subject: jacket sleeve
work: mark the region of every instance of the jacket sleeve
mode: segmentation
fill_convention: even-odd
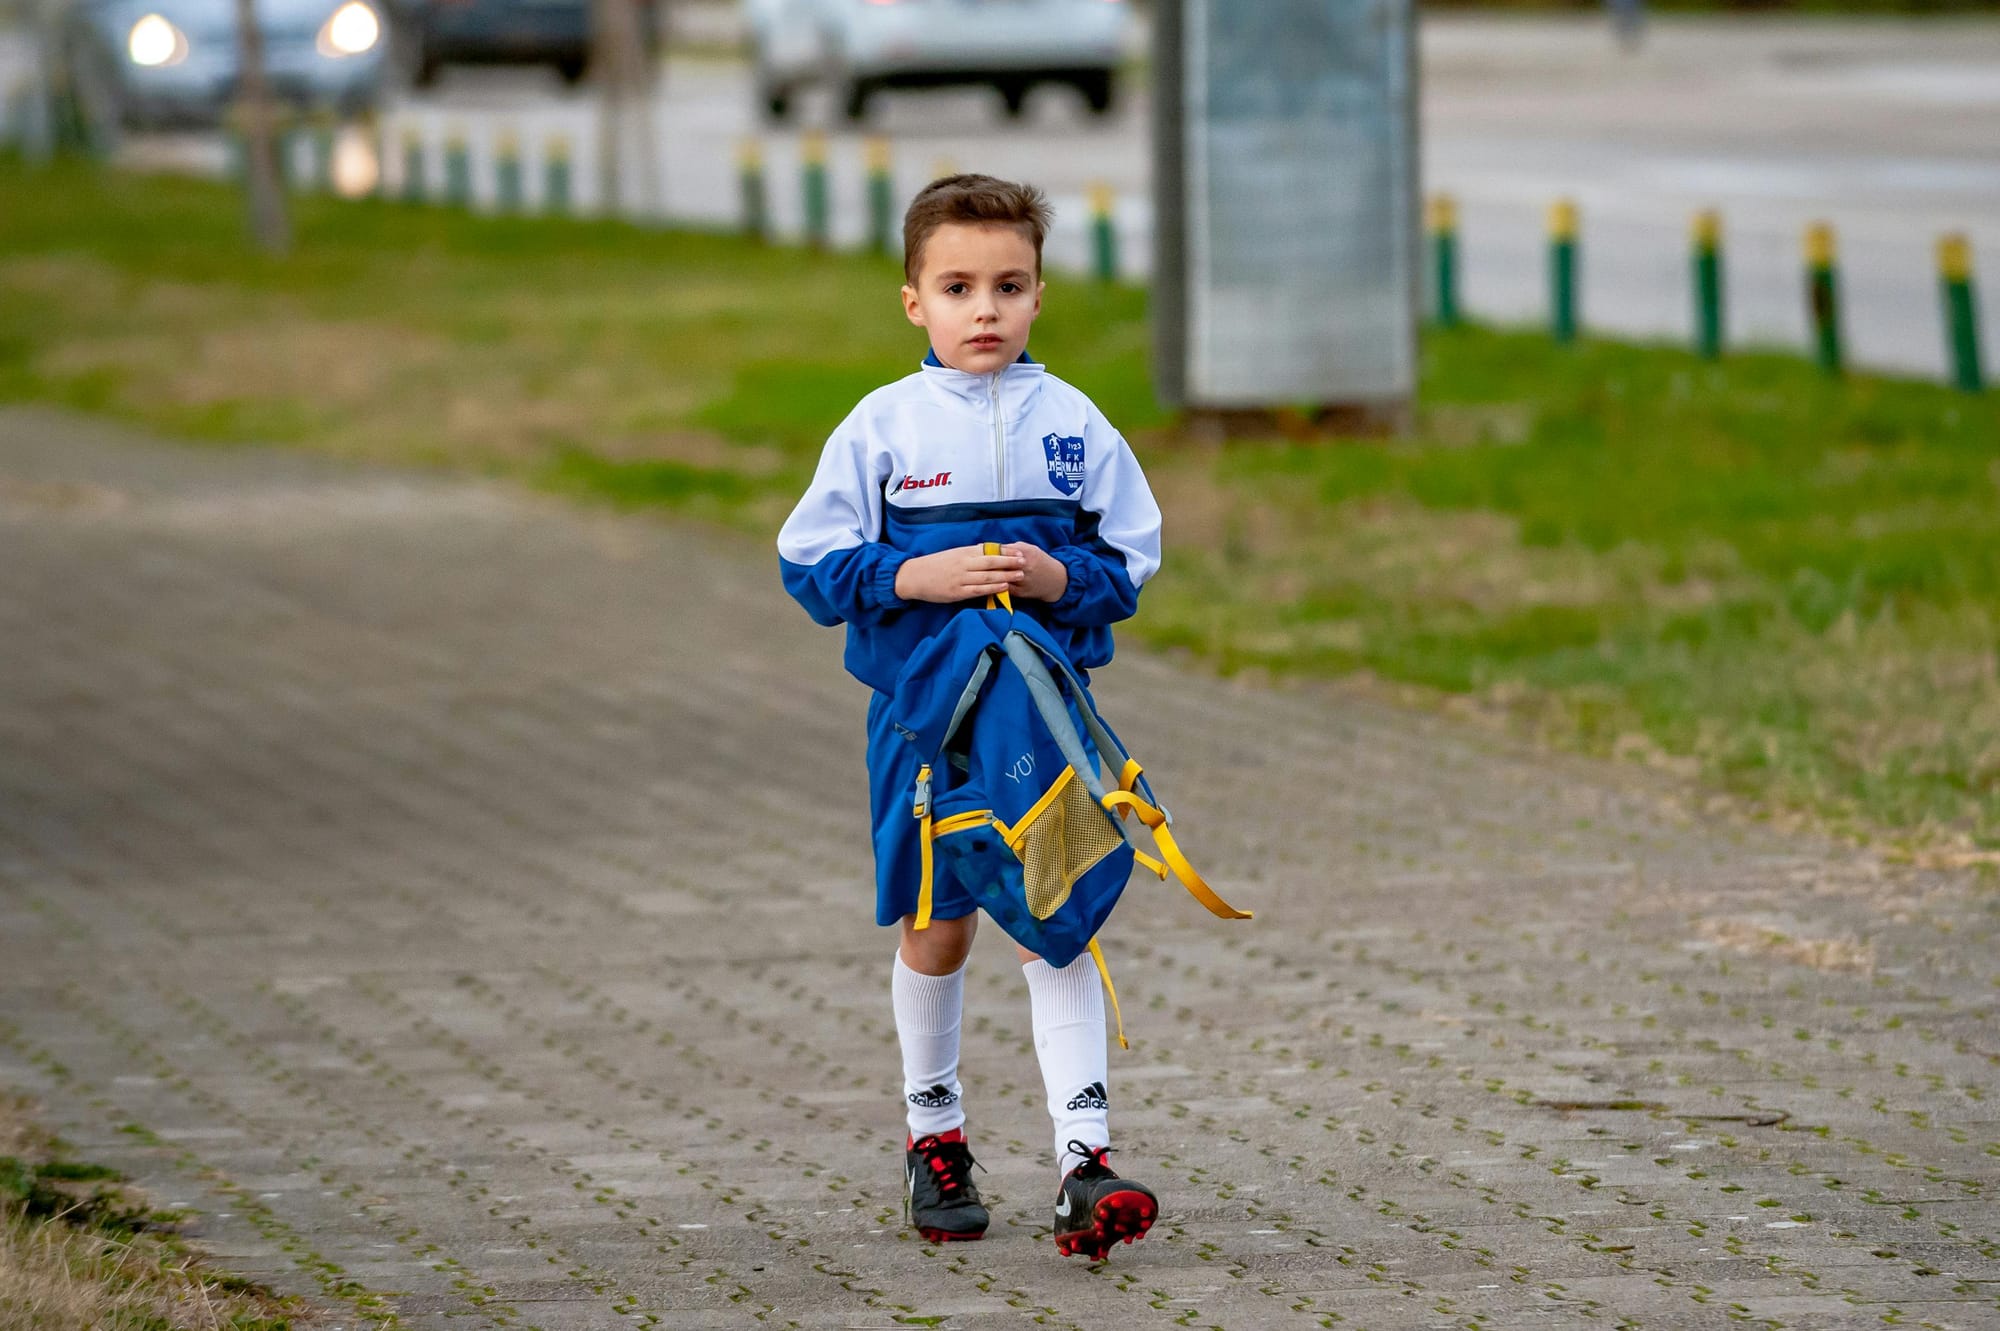
[[[1051,606],[1048,617],[1055,623],[1077,628],[1104,626],[1130,617],[1136,612],[1139,590],[1160,567],[1161,514],[1137,460],[1126,440],[1092,407],[1086,432],[1086,472],[1076,542],[1050,552],[1065,564],[1069,577],[1065,593]]]
[[[811,484],[782,528],[777,541],[784,586],[816,622],[827,626],[848,623],[871,626],[908,604],[894,593],[895,576],[908,555],[881,542],[887,457],[874,457],[856,411],[828,440]]]

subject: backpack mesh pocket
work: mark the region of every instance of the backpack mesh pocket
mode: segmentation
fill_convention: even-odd
[[[1121,834],[1072,769],[1067,767],[1051,788],[1016,827],[1009,841],[1024,863],[1023,888],[1029,911],[1037,919],[1046,920],[1062,907],[1076,881],[1123,843]]]

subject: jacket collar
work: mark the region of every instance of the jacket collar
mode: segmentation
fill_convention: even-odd
[[[1016,361],[994,374],[973,374],[948,367],[938,359],[934,350],[929,350],[923,360],[921,371],[930,389],[952,405],[986,415],[990,410],[997,378],[1001,406],[1007,419],[1018,419],[1042,388],[1046,373],[1044,366],[1030,358],[1025,349]]]

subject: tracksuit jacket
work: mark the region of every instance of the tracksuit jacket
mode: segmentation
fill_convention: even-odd
[[[915,647],[940,630],[959,607],[902,600],[893,591],[898,569],[910,557],[988,541],[1033,543],[1065,563],[1068,587],[1056,603],[1016,599],[1015,610],[1039,621],[1081,672],[1106,664],[1114,654],[1110,625],[1135,613],[1139,590],[1160,566],[1160,512],[1130,447],[1086,396],[1025,356],[994,374],[974,375],[943,366],[932,353],[918,372],[869,394],[831,434],[811,484],[777,538],[785,587],[819,624],[847,626],[845,667],[876,692],[869,710],[868,761],[877,850],[878,923],[888,924],[915,909],[918,851],[908,799],[916,768],[913,746],[896,735],[885,717],[900,669]],[[970,913],[970,899],[952,901],[942,890],[933,906],[937,919]]]

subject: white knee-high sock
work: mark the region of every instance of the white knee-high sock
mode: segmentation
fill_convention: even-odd
[[[904,1093],[908,1124],[912,1139],[962,1128],[965,1120],[958,1076],[965,968],[943,976],[929,976],[911,969],[897,953],[892,981],[892,1000],[904,1071]]]
[[[1104,998],[1099,977],[1089,956],[1082,956],[1059,970],[1038,959],[1023,965],[1030,992],[1033,1032],[1054,1129],[1054,1144],[1061,1172],[1066,1173],[1083,1159],[1068,1148],[1073,1139],[1088,1147],[1108,1146],[1108,1063]]]

